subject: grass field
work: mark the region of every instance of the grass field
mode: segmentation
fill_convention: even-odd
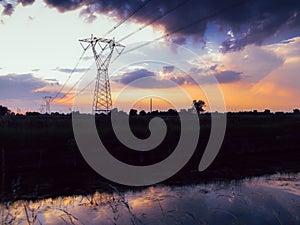
[[[37,116],[8,116],[0,117],[1,185],[1,199],[31,198],[67,194],[91,192],[96,189],[104,188],[109,182],[93,171],[83,159],[78,149],[73,135],[72,124],[72,119],[70,115],[41,115]],[[177,174],[165,182],[171,184],[197,183],[204,180],[213,179],[233,179],[256,175],[278,172],[300,171],[300,150],[299,146],[300,134],[300,115],[296,114],[230,113],[227,116],[227,128],[225,138],[219,154],[211,166],[205,171],[201,173],[197,172],[198,165],[207,143],[210,132],[210,114],[204,114],[200,115],[201,132],[197,148],[193,156],[186,166]],[[176,146],[180,132],[180,123],[176,115],[158,114],[165,120],[168,127],[168,131],[165,140],[156,148],[146,153],[141,153],[124,147],[116,138],[111,127],[110,118],[106,116],[98,116],[96,120],[99,128],[99,134],[105,145],[115,157],[125,162],[135,165],[149,165],[160,161],[168,156]],[[138,137],[146,139],[149,135],[148,124],[153,115],[132,116],[130,123],[133,133]]]

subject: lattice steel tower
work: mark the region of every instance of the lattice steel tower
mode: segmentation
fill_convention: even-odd
[[[47,96],[43,97],[43,99],[45,103],[45,110],[46,114],[51,114],[51,111],[50,104],[52,100],[52,97],[50,96]]]
[[[94,94],[93,102],[93,106],[92,110],[93,114],[100,113],[106,113],[106,114],[110,112],[112,108],[112,102],[110,84],[108,70],[114,51],[116,49],[117,56],[121,54],[125,47],[113,39],[93,37],[93,35],[89,38],[79,40],[81,45],[85,51],[91,47],[92,49],[93,55],[96,62],[97,73]]]

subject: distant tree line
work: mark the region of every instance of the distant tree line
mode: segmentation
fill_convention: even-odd
[[[156,110],[151,112],[146,112],[145,110],[141,110],[139,113],[136,109],[130,109],[129,114],[129,116],[145,116],[150,115],[154,116],[161,115],[176,115],[179,113],[174,109],[170,109],[166,111],[160,111]],[[194,113],[200,114],[205,112],[204,106],[205,107],[206,106],[204,101],[202,100],[193,100],[192,105],[192,106],[189,110],[182,109],[181,112]],[[272,114],[279,115],[290,114],[292,113],[279,112],[275,112],[273,113],[268,109],[263,110],[265,111],[259,112],[256,110],[250,111],[228,112],[226,113],[229,114],[249,114],[253,115],[258,114],[263,114],[268,115]],[[0,116],[11,115],[15,115],[15,113],[8,109],[7,107],[0,105]],[[28,116],[50,116],[49,114],[44,114],[37,112],[26,112],[25,115]],[[69,116],[73,113],[66,113],[68,114],[62,113],[54,112],[50,114],[52,115],[51,116]],[[300,110],[298,109],[293,109],[293,114],[299,114],[300,116]],[[118,113],[122,113],[127,114],[127,113],[123,111],[119,111],[115,108],[115,109],[111,110]],[[104,116],[107,114],[99,114]],[[79,112],[72,112],[75,113],[81,113]],[[18,115],[23,115],[21,114],[16,114]],[[207,114],[211,114],[209,113],[204,113]]]

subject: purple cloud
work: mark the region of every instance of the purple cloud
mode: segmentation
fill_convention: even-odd
[[[211,65],[210,70],[214,70],[212,71],[216,70],[217,66],[218,68],[218,64],[216,64],[212,66]]]
[[[240,81],[242,78],[242,72],[231,71],[231,70],[219,72],[213,75],[206,73],[208,72],[201,69],[193,68],[190,70],[190,74],[169,74],[168,76],[162,77],[151,71],[144,69],[140,69],[125,73],[113,80],[124,85],[130,85],[134,87],[145,88],[171,88],[177,85],[198,85],[194,79],[196,79],[200,85],[207,84],[215,84],[217,79],[217,82],[221,84],[228,83],[232,83]],[[172,68],[166,68],[170,70]]]
[[[223,83],[232,83],[240,81],[242,78],[242,72],[240,72],[229,70],[219,72],[212,74],[208,71],[210,70],[214,72],[218,65],[217,64],[209,68],[209,70],[205,69],[193,68],[190,69],[189,74],[196,79],[199,83],[200,84],[213,84],[215,83],[215,79],[213,79],[213,75],[215,77],[218,82],[218,83],[222,84]]]
[[[5,101],[13,99],[34,100],[40,100],[43,96],[48,95],[52,95],[55,93],[48,91],[42,91],[36,92],[35,90],[51,85],[51,86],[56,85],[57,85],[57,81],[55,84],[51,81],[43,80],[44,79],[34,77],[33,75],[29,73],[30,74],[9,74],[0,76],[0,86],[1,94],[0,99]]]
[[[165,73],[172,73],[174,71],[175,67],[176,66],[170,65],[172,66],[165,66],[162,68],[162,72]]]
[[[214,75],[219,83],[221,84],[224,83],[233,83],[241,80],[242,78],[241,76],[242,72],[230,71],[231,70],[227,71],[223,71],[216,74],[214,74]]]
[[[178,84],[179,85],[187,84],[190,85],[194,85],[197,83],[190,77],[192,76],[186,75],[181,75],[179,76],[174,76],[167,78],[170,80]]]
[[[150,77],[155,77],[156,75],[155,73],[145,69],[139,69],[134,71],[125,73],[120,77],[122,78],[115,80],[121,83],[126,85],[129,84],[134,81],[141,78]]]

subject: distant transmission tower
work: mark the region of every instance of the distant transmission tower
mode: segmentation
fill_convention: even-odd
[[[45,110],[46,114],[51,114],[51,111],[50,104],[52,100],[52,97],[50,96],[47,96],[43,97],[43,99],[45,103]]]
[[[114,50],[116,50],[118,56],[121,54],[125,47],[117,42],[113,39],[99,38],[95,37],[94,38],[92,34],[91,38],[88,38],[79,40],[82,47],[86,50],[91,47],[93,52],[94,58],[96,62],[97,72],[93,102],[93,106],[92,110],[93,114],[100,113],[106,113],[106,114],[110,112],[112,108],[112,102],[108,70]]]
[[[39,109],[41,114],[44,114],[45,112],[45,104],[40,105],[40,108]]]

